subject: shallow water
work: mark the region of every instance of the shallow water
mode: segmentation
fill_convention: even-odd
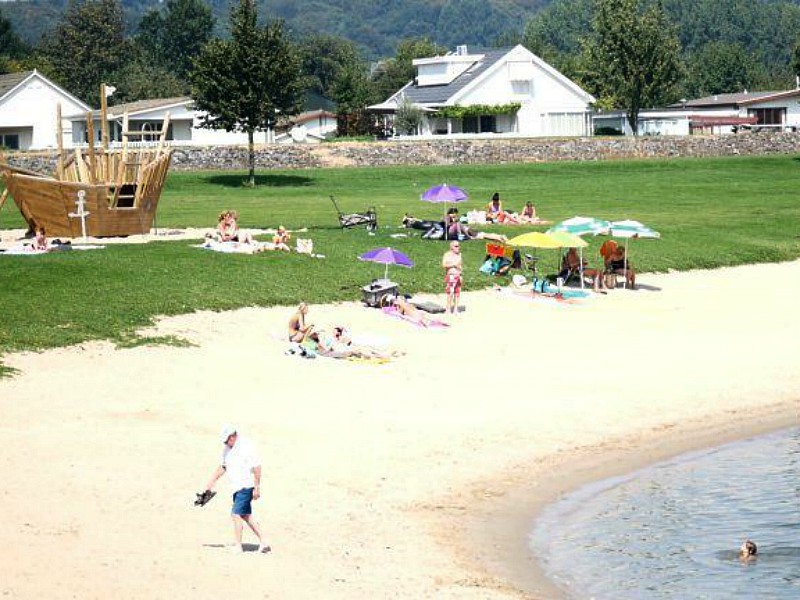
[[[741,593],[753,598],[800,599],[800,429],[791,429],[709,450],[688,454],[626,476],[588,485],[545,509],[531,534],[530,544],[548,576],[571,598],[622,599],[727,599]],[[756,542],[760,551],[756,560],[742,562],[738,557],[738,547],[748,538]]]

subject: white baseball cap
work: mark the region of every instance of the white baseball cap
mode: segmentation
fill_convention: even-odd
[[[220,438],[223,443],[227,442],[228,438],[233,434],[237,433],[237,429],[234,425],[230,424],[225,424],[222,428],[220,432]]]

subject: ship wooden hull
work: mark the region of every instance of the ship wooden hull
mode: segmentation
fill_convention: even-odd
[[[37,226],[43,226],[48,237],[80,237],[84,234],[78,207],[79,192],[84,191],[85,235],[95,237],[124,236],[149,233],[153,224],[158,204],[170,161],[171,155],[167,152],[139,168],[120,165],[119,175],[108,173],[114,179],[93,183],[77,180],[82,177],[70,177],[68,170],[64,179],[35,175],[0,164],[0,172],[3,176],[7,190],[31,229]]]

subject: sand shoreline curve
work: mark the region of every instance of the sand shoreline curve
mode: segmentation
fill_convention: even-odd
[[[565,598],[567,593],[548,577],[530,546],[530,535],[543,508],[585,485],[625,475],[687,453],[711,448],[794,427],[800,426],[800,398],[769,407],[761,414],[719,414],[689,423],[674,424],[633,434],[601,445],[576,449],[574,457],[547,457],[555,463],[545,473],[534,464],[529,471],[533,483],[511,489],[503,498],[475,511],[471,517],[463,543],[464,548],[479,549],[472,557],[476,569],[510,583],[521,591],[524,597],[553,600]]]
[[[118,349],[106,342],[3,356],[20,374],[0,381],[0,466],[3,470],[0,562],[5,566],[0,593],[15,598],[185,598],[212,597],[316,599],[418,598],[503,600],[553,597],[547,582],[527,574],[535,565],[525,543],[537,499],[544,501],[577,484],[635,467],[630,456],[648,463],[693,447],[712,445],[791,423],[800,385],[800,324],[794,307],[800,294],[800,261],[714,270],[642,276],[640,291],[618,290],[573,305],[519,297],[491,290],[467,293],[465,314],[449,318],[450,328],[427,331],[355,303],[310,306],[309,318],[321,326],[346,325],[355,335],[406,353],[386,364],[287,357],[283,338],[292,307],[247,308],[221,313],[207,311],[161,319],[143,334],[173,335],[193,342],[191,347],[152,346]],[[232,555],[223,547],[231,538],[227,489],[202,510],[191,504],[219,459],[218,428],[232,420],[261,447],[264,497],[254,507],[274,547],[270,556]]]

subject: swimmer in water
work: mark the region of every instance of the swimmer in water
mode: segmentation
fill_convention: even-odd
[[[740,550],[740,559],[743,561],[747,561],[756,557],[757,555],[757,547],[755,543],[751,540],[747,540],[742,543]]]

